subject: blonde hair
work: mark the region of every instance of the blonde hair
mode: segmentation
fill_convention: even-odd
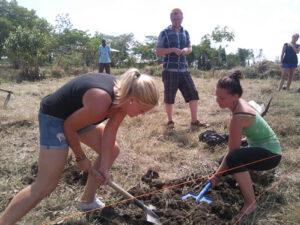
[[[171,11],[170,16],[174,16],[173,15],[178,13],[182,15],[183,17],[183,13],[182,10],[178,8],[175,8]]]
[[[121,104],[125,102],[130,96],[136,97],[139,104],[149,106],[153,106],[158,105],[159,95],[159,91],[153,79],[149,76],[145,74],[141,74],[138,69],[132,68],[124,73],[121,77],[121,79],[116,81],[116,87],[118,88],[118,92],[115,99],[114,104]]]

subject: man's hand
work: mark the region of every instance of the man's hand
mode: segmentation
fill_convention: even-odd
[[[186,55],[188,54],[188,50],[189,49],[185,48],[181,50],[181,55],[185,56]]]
[[[177,48],[172,48],[172,52],[179,56],[182,55],[182,50]]]

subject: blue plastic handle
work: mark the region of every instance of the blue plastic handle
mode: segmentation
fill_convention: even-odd
[[[196,198],[196,202],[200,201],[208,190],[209,190],[212,185],[212,183],[210,182],[208,183],[207,183],[205,187],[204,187]]]

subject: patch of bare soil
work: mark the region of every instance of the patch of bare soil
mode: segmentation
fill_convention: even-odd
[[[27,120],[20,120],[22,121],[17,121],[9,123],[3,124],[1,126],[0,131],[13,127],[16,128],[26,127],[30,127],[32,126],[32,122]]]
[[[143,195],[151,192],[155,192],[144,197],[139,198],[146,206],[153,205],[157,208],[154,211],[159,217],[161,224],[175,225],[190,224],[214,224],[223,225],[230,224],[235,215],[239,212],[243,205],[243,199],[239,188],[231,175],[222,176],[222,180],[217,187],[208,191],[205,196],[210,198],[214,201],[210,204],[203,202],[198,203],[191,197],[186,200],[182,200],[183,196],[189,193],[199,194],[202,189],[206,184],[207,180],[193,181],[193,180],[203,176],[203,174],[194,174],[178,179],[171,180],[163,182],[159,181],[159,174],[155,170],[149,169],[145,175],[141,179],[144,187],[138,186],[133,187],[129,192],[135,196]],[[145,225],[152,224],[146,221],[146,213],[131,202],[128,202],[105,208],[100,212],[98,211],[86,214],[87,220],[97,224],[110,225],[124,224],[137,225]],[[274,177],[271,172],[260,174],[258,182],[263,181],[260,185],[269,186],[273,181]],[[64,221],[63,225],[74,224],[70,221]],[[75,178],[73,172],[67,171],[71,177]],[[84,179],[80,175],[76,178]],[[80,182],[74,179],[73,182]],[[192,182],[184,183],[191,180]],[[158,192],[155,191],[165,189]]]

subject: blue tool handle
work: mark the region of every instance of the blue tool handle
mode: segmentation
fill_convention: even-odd
[[[208,190],[209,190],[212,185],[212,184],[210,181],[209,184],[208,182],[204,188],[203,188],[199,194],[196,199],[196,202],[200,201]]]

